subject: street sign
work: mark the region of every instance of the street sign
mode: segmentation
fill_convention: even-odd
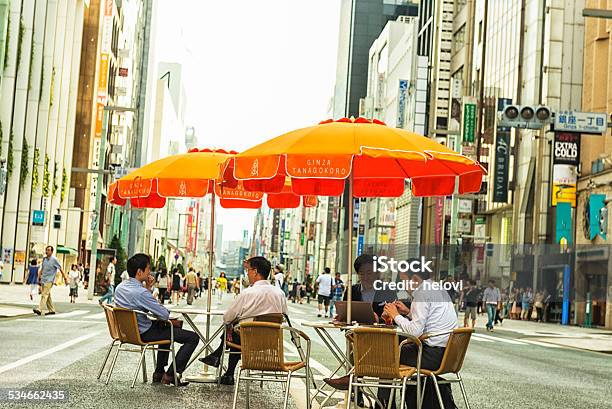
[[[32,213],[32,226],[44,226],[45,220],[45,214],[44,210],[33,210]]]
[[[460,213],[464,213],[471,214],[472,212],[473,205],[473,201],[468,199],[459,199],[458,202],[458,212]]]
[[[476,123],[476,104],[470,103],[465,103],[464,107],[463,124],[463,142],[474,142]]]
[[[594,134],[604,134],[607,130],[607,125],[608,115],[604,113],[582,112],[574,111],[561,111],[556,113],[554,120],[554,130],[559,131]]]

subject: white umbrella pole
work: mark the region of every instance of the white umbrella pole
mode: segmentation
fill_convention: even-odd
[[[348,213],[347,218],[349,218],[348,239],[347,264],[347,271],[348,275],[347,282],[347,323],[350,325],[352,321],[352,314],[351,316],[352,308],[352,252],[353,230],[354,217],[353,214],[354,210],[353,189],[353,173],[351,172],[349,179],[349,195]]]
[[[212,283],[214,263],[214,241],[215,219],[215,208],[216,196],[213,188],[211,195],[211,211],[210,224],[209,257],[209,272],[208,277],[207,300],[207,312],[210,313],[211,309]],[[206,339],[209,339],[210,327],[210,314],[207,314],[206,329]]]

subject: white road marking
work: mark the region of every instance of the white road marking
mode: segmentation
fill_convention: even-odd
[[[483,339],[487,339],[500,342],[504,342],[509,344],[518,345],[527,345],[527,344],[523,342],[510,339],[501,337],[495,337],[482,334],[475,334],[475,336]]]
[[[24,365],[31,362],[52,354],[80,343],[95,336],[101,332],[94,332],[66,342],[49,349],[42,351],[38,353],[21,359],[12,363],[0,367],[0,374]]]
[[[560,349],[564,348],[563,346],[549,343],[531,340],[526,339],[522,339],[523,342],[527,342],[527,343],[544,347],[551,348],[555,348]]]
[[[310,358],[310,368],[315,369],[324,376],[328,378],[331,374],[331,371],[319,362],[311,357]],[[286,349],[293,353],[297,354],[297,350],[296,347],[287,341],[284,341],[284,345]]]
[[[34,322],[43,323],[48,322],[48,323],[52,322],[57,323],[55,322],[74,323],[98,324],[106,324],[106,322],[104,321],[83,320],[61,319],[57,319],[52,321],[48,321],[44,318],[21,318],[23,319],[18,319],[15,321],[28,322]]]
[[[103,312],[99,313],[91,315],[84,317],[86,319],[92,319],[90,320],[99,319],[103,319],[105,318],[105,314],[106,313]]]
[[[88,314],[91,311],[85,310],[76,310],[69,312],[65,313],[61,313],[49,316],[47,318],[51,319],[62,318],[71,317]]]
[[[494,341],[488,339],[482,338],[480,338],[478,334],[474,334],[472,337],[473,340],[478,341],[484,342],[493,343]]]

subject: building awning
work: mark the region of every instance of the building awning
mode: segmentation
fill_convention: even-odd
[[[57,254],[71,255],[75,256],[79,254],[78,253],[76,249],[68,247],[61,246],[57,246],[57,251],[56,249]]]

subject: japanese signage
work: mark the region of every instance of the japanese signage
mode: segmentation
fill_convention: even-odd
[[[435,198],[435,214],[434,235],[435,245],[441,245],[442,241],[442,232],[444,217],[444,198],[439,196]]]
[[[498,128],[495,143],[495,149],[494,176],[493,202],[498,203],[506,203],[508,200],[508,191],[510,155],[510,132],[500,130],[503,128]]]
[[[553,157],[553,164],[561,164],[578,166],[580,162],[580,134],[564,132],[555,132],[554,138]]]
[[[471,231],[471,219],[465,218],[458,218],[457,221],[457,231],[461,233],[470,233]]]
[[[398,106],[398,111],[396,123],[396,128],[403,128],[404,126],[405,109],[406,103],[406,97],[408,86],[408,81],[399,79]]]
[[[280,210],[277,209],[273,211],[273,220],[271,238],[271,246],[270,250],[275,253],[279,251],[279,244],[280,222]]]
[[[476,123],[476,104],[470,103],[465,103],[463,113],[463,142],[474,142]]]
[[[561,111],[556,113],[554,121],[554,127],[555,131],[560,131],[580,133],[602,134],[607,131],[607,113],[594,113],[571,111]]]
[[[45,220],[45,214],[44,210],[33,210],[32,213],[32,225],[35,226],[44,226]]]
[[[472,213],[473,201],[468,199],[459,199],[458,202],[458,212],[461,213],[471,214]]]
[[[359,211],[360,203],[359,199],[354,199],[353,219],[353,227],[354,229],[358,229],[359,223]]]

